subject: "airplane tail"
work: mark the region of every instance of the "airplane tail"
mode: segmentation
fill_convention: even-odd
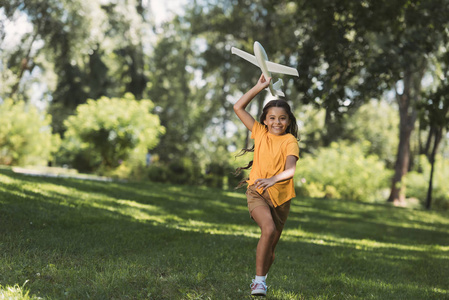
[[[281,87],[283,86],[283,82],[282,79],[280,79],[275,83],[273,84],[273,88],[276,94],[277,95],[283,97],[286,95],[282,92]]]

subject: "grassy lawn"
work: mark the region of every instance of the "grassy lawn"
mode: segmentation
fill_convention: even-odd
[[[127,299],[249,299],[249,285],[254,275],[255,250],[258,239],[258,227],[248,216],[244,191],[231,192],[205,188],[148,183],[129,183],[84,181],[79,179],[34,177],[17,174],[3,167],[0,171],[0,299]],[[398,208],[382,204],[372,204],[316,199],[296,198],[293,203],[291,213],[277,251],[277,258],[268,276],[269,299],[449,299],[449,213]]]

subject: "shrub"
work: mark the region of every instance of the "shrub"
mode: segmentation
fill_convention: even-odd
[[[344,130],[343,135],[346,140],[349,140],[353,143],[359,143],[365,141],[369,141],[371,146],[367,150],[369,154],[377,155],[380,159],[386,162],[388,166],[393,167],[396,157],[396,151],[399,140],[398,141],[399,132],[398,134],[399,121],[397,117],[397,108],[396,108],[384,101],[375,101],[373,100],[359,107],[354,114],[345,114]]]
[[[183,157],[184,158],[177,159],[170,162],[168,166],[169,172],[169,182],[177,184],[197,184],[200,182],[201,172],[200,167],[196,164],[189,158]]]
[[[111,172],[125,162],[129,166],[134,156],[134,163],[138,162],[145,163],[145,156],[148,150],[153,148],[158,144],[160,135],[165,132],[165,128],[160,125],[159,117],[150,113],[154,105],[150,100],[135,101],[133,94],[127,94],[123,99],[103,97],[96,101],[89,98],[86,104],[79,105],[74,116],[70,116],[64,123],[67,128],[65,135],[63,148],[65,153],[61,158],[67,160],[78,170],[106,173]]]
[[[168,167],[158,162],[157,163],[151,164],[147,169],[147,175],[149,180],[155,182],[169,182],[170,178],[170,171]]]
[[[204,179],[206,186],[218,188],[223,188],[224,186],[224,181],[226,170],[229,169],[225,164],[216,162],[211,162],[206,168],[206,173]]]
[[[60,142],[59,136],[52,134],[50,125],[51,123],[51,116],[47,114],[42,114],[33,105],[27,105],[22,101],[14,103],[11,99],[6,99],[0,106],[0,164],[11,165],[46,165],[48,161],[52,159],[53,153],[59,148]]]
[[[227,162],[225,161],[220,163],[218,162],[213,162],[208,165],[206,169],[206,173],[204,177],[204,182],[206,186],[225,189],[233,189],[238,186],[239,182],[244,179],[244,172],[243,172],[235,176],[235,168]]]
[[[368,142],[360,144],[348,145],[344,143],[334,143],[328,148],[320,148],[315,156],[309,155],[299,160],[295,177],[295,182],[298,194],[306,196],[317,197],[341,198],[359,201],[373,201],[379,198],[383,188],[388,188],[388,182],[391,172],[385,169],[383,162],[379,161],[378,156],[366,154],[370,146]]]

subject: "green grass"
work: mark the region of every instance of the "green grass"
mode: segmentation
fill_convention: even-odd
[[[258,228],[248,215],[244,193],[205,188],[147,183],[101,182],[62,178],[46,178],[21,175],[4,168],[0,170],[0,299],[158,299],[249,299],[249,285],[254,275],[255,250],[259,235]],[[277,257],[268,276],[269,299],[449,299],[449,213],[398,208],[383,204],[371,204],[329,200],[296,198],[293,203],[290,216],[277,250]]]

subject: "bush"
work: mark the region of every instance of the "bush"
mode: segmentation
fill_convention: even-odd
[[[52,134],[50,125],[51,123],[51,116],[47,114],[43,115],[33,106],[27,105],[22,101],[15,103],[11,100],[7,98],[0,106],[0,164],[11,165],[46,165],[56,150],[59,148],[60,142],[59,136]]]
[[[384,101],[375,101],[373,100],[359,107],[354,114],[345,114],[344,130],[343,136],[347,140],[349,140],[353,143],[359,143],[365,141],[370,141],[369,154],[377,155],[381,160],[385,161],[387,166],[393,167],[396,159],[396,150],[399,142],[398,138],[399,134],[398,129],[399,127],[396,108]]]
[[[377,156],[367,154],[370,144],[366,142],[361,144],[348,145],[344,143],[334,143],[328,148],[321,148],[315,156],[309,155],[299,160],[295,177],[295,182],[298,194],[306,196],[315,197],[342,198],[350,200],[363,201],[375,201],[381,197],[381,193],[384,188],[388,188],[388,180],[392,172],[385,169],[384,164],[379,160]]]
[[[158,162],[157,163],[151,164],[147,169],[147,176],[150,181],[157,182],[169,182],[170,178],[170,171],[168,167]]]
[[[171,161],[168,166],[169,172],[169,182],[177,184],[199,184],[201,176],[201,172],[200,167],[196,164],[194,164],[192,160],[186,157],[184,157],[179,159]]]
[[[204,177],[204,182],[206,186],[211,187],[226,189],[234,189],[244,177],[244,172],[241,173],[236,176],[235,173],[235,168],[227,162],[213,162],[208,165],[206,169],[206,173]]]
[[[205,181],[205,185],[209,187],[222,188],[224,187],[225,176],[226,170],[230,170],[229,169],[225,164],[216,162],[211,162],[206,168],[206,172],[204,180]]]
[[[136,101],[131,94],[127,94],[123,99],[103,97],[96,101],[89,98],[86,104],[79,105],[74,116],[70,116],[64,123],[67,128],[64,139],[62,160],[66,160],[80,171],[96,171],[103,174],[114,173],[114,170],[125,163],[127,167],[132,169],[133,165],[144,164],[147,151],[155,147],[159,141],[159,136],[165,132],[165,128],[160,125],[159,117],[150,113],[154,105],[150,100],[144,100]],[[124,168],[119,173],[123,174],[131,171]]]

